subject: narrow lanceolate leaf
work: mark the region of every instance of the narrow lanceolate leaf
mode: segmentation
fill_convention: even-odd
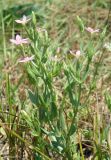
[[[32,10],[32,21],[34,25],[35,27],[36,25],[36,17],[34,12]]]
[[[106,92],[105,97],[105,98],[108,108],[110,111],[111,113],[111,97],[108,92],[107,94]]]
[[[71,127],[71,129],[69,133],[69,136],[73,135],[75,133],[76,129],[76,125],[74,123]]]
[[[38,98],[36,94],[35,94],[30,90],[28,90],[29,97],[32,103],[36,105],[38,104]]]
[[[79,28],[81,32],[83,32],[85,27],[84,28],[84,24],[82,20],[78,15],[77,17],[77,23]]]
[[[67,132],[67,127],[65,118],[63,110],[61,113],[60,111],[60,126],[61,130]]]
[[[51,107],[50,105],[51,109],[50,118],[53,119],[57,117],[57,107],[55,103],[53,102],[51,102]]]

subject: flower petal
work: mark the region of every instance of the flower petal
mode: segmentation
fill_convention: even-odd
[[[30,17],[28,20],[27,18],[24,14],[22,18],[23,19],[17,20],[14,21],[17,22],[17,23],[25,25],[29,20],[30,22]]]
[[[24,39],[21,39],[23,38],[19,35],[18,36],[17,34],[15,39],[10,39],[10,43],[11,42],[17,45],[23,44],[27,44],[30,43],[28,38]]]
[[[34,59],[34,55],[30,57],[26,57],[18,60],[18,62],[23,63],[31,61]]]
[[[86,27],[85,29],[89,32],[91,33],[95,33],[99,32],[99,29],[94,30],[94,29],[90,27]]]
[[[16,23],[22,23],[22,21],[20,20],[15,20]]]

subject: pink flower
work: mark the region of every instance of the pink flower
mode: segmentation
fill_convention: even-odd
[[[82,55],[81,54],[80,50],[74,51],[70,50],[70,54],[76,57],[77,58],[78,58]]]
[[[34,55],[30,57],[25,57],[18,60],[18,62],[23,63],[31,61],[34,59]]]
[[[24,14],[21,20],[15,20],[17,23],[25,25],[29,20],[30,22],[30,19],[27,19],[27,18]]]
[[[95,29],[94,31],[94,29],[90,27],[86,27],[85,29],[92,34],[94,33],[98,33],[100,30],[99,29]]]
[[[19,35],[16,35],[16,38],[14,39],[10,39],[10,43],[11,42],[17,45],[24,44],[25,44],[29,43],[29,39],[28,38],[24,39],[21,39],[23,38]]]
[[[80,50],[77,50],[75,53],[76,57],[79,58],[81,54]]]

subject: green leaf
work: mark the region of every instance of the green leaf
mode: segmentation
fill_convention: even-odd
[[[4,136],[6,136],[6,134],[5,130],[1,127],[0,128],[0,133]]]
[[[51,111],[50,118],[53,119],[57,117],[57,107],[55,103],[53,102],[51,102]]]
[[[35,94],[30,90],[28,90],[29,97],[32,103],[36,105],[38,105],[38,99],[37,94]]]
[[[77,127],[76,127],[74,123],[71,127],[71,129],[69,135],[70,136],[74,134],[76,130]]]
[[[64,114],[63,111],[64,110],[60,111],[60,128],[64,131],[66,132],[67,131],[67,127]]]
[[[105,93],[105,100],[107,104],[108,108],[110,111],[111,113],[111,95],[110,97],[109,93]]]
[[[34,25],[35,27],[36,25],[36,17],[34,12],[32,10],[32,21]]]
[[[81,32],[84,32],[84,27],[85,29],[84,24],[82,20],[78,15],[77,17],[77,23]]]
[[[34,159],[37,160],[43,160],[39,154],[36,154]]]
[[[32,125],[30,116],[29,116],[27,112],[23,110],[21,110],[21,114],[23,118],[24,120],[25,118],[25,120],[30,127]]]

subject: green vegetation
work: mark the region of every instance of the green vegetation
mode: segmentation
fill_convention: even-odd
[[[101,1],[99,0],[79,0],[75,1],[71,0],[42,0],[24,1],[24,5],[20,0],[16,1],[2,0],[0,3],[1,10],[0,14],[1,18],[0,57],[0,67],[1,71],[0,80],[0,91],[1,95],[0,102],[0,134],[1,138],[0,149],[0,159],[14,159],[49,160],[85,160],[89,159],[96,160],[111,160],[111,155],[111,90],[110,85],[111,71],[110,64],[111,60],[110,25],[110,13],[111,3],[106,0]]]

